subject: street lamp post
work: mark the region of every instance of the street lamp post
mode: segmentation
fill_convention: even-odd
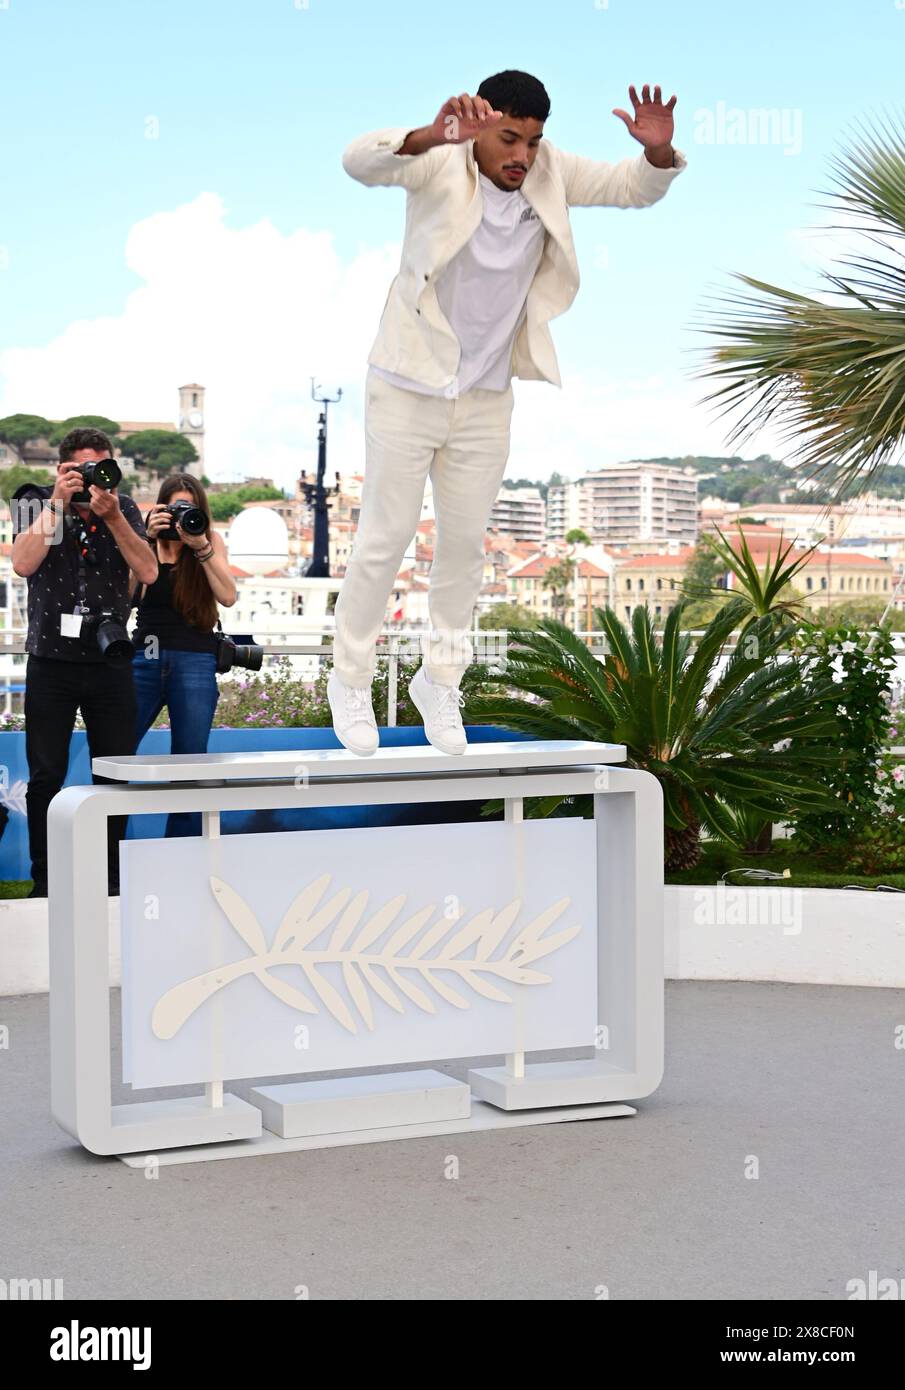
[[[300,477],[300,488],[313,512],[313,530],[312,553],[304,574],[310,578],[330,577],[329,538],[329,495],[340,491],[340,474],[336,472],[336,483],[331,487],[325,486],[325,478],[327,443],[327,410],[330,403],[338,403],[342,396],[342,389],[338,389],[337,396],[332,398],[318,393],[313,376],[311,388],[312,399],[323,405],[318,422],[318,459],[316,479],[313,483],[306,482],[306,471],[302,470]]]

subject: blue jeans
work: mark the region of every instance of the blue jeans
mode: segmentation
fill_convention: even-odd
[[[156,658],[148,659],[142,650],[137,651],[132,664],[137,711],[136,748],[164,707],[168,710],[171,732],[171,754],[205,753],[219,694],[216,676],[216,660],[214,654],[161,648]],[[167,817],[166,837],[201,835],[200,813],[173,813]]]

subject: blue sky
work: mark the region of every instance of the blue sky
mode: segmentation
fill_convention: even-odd
[[[728,288],[733,269],[800,289],[814,288],[821,244],[801,234],[829,216],[814,205],[828,184],[827,161],[856,122],[897,106],[905,38],[905,9],[893,0],[763,0],[757,5],[659,0],[526,0],[515,6],[471,0],[431,8],[406,0],[81,0],[0,0],[0,413],[99,411],[123,418],[170,418],[180,380],[206,384],[212,474],[303,467],[314,431],[307,376],[332,371],[346,392],[335,440],[344,468],[356,463],[365,359],[397,260],[406,195],[398,189],[365,189],[343,173],[341,151],[354,136],[383,125],[429,123],[446,97],[505,67],[525,68],[545,81],[553,107],[544,132],[554,145],[612,161],[641,152],[611,108],[628,107],[627,86],[649,81],[678,96],[675,142],[690,162],[660,205],[648,210],[578,209],[571,214],[583,285],[570,312],[552,324],[565,388],[518,382],[510,474],[544,475],[558,465],[573,473],[611,458],[720,450],[723,431],[696,401],[706,388],[691,379],[705,295]],[[707,141],[706,122],[729,110],[774,109],[788,124],[765,142]],[[744,452],[775,444],[763,437]]]

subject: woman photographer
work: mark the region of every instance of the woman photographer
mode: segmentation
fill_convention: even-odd
[[[230,608],[238,597],[222,537],[212,529],[210,509],[203,485],[189,474],[166,476],[160,487],[157,501],[145,519],[147,537],[158,559],[158,579],[136,591],[137,622],[133,637],[133,670],[137,709],[136,747],[165,706],[169,715],[172,754],[205,753],[219,694],[216,676],[218,603]],[[169,815],[167,836],[199,834],[200,818],[196,812]]]

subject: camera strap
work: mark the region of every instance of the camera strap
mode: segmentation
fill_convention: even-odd
[[[77,594],[77,610],[86,613],[90,612],[87,600],[87,564],[93,551],[92,540],[97,531],[96,521],[88,525],[76,511],[66,514],[65,521],[76,541],[78,553]]]

